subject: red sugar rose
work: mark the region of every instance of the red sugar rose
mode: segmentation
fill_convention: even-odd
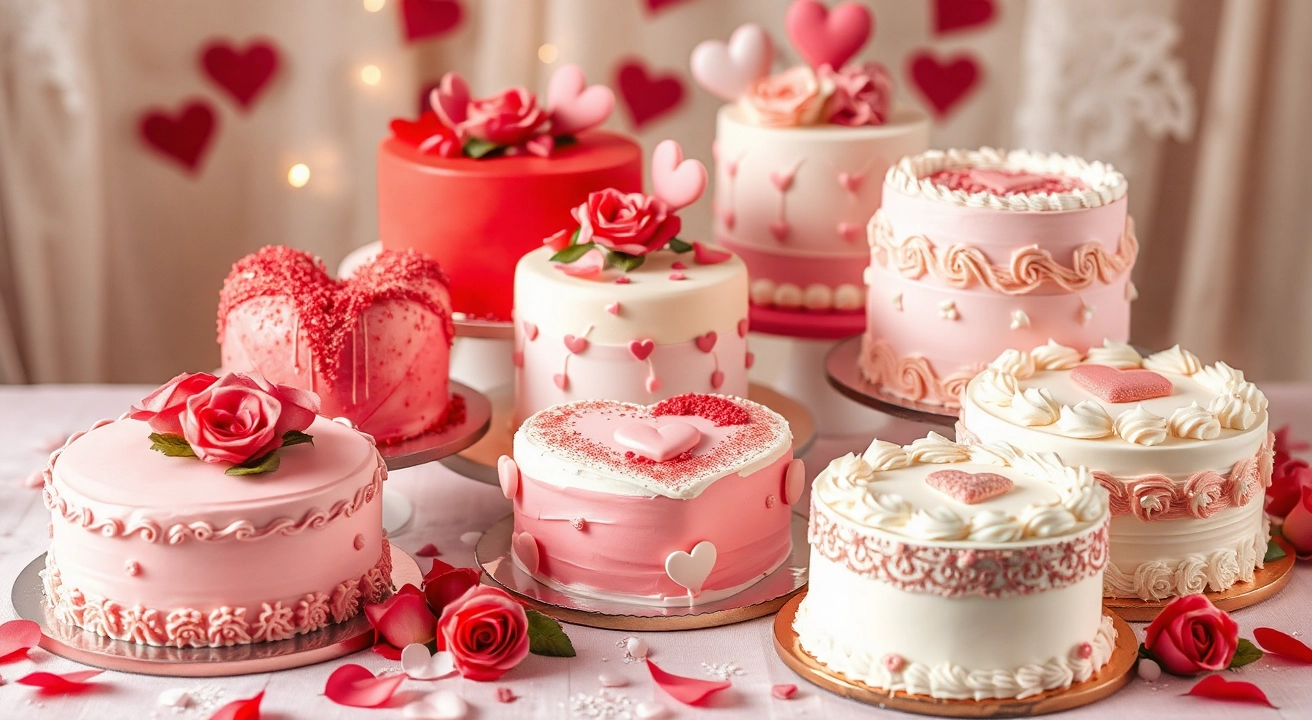
[[[1192,595],[1174,599],[1147,628],[1144,644],[1148,650],[1167,672],[1178,675],[1193,675],[1227,668],[1233,659],[1238,643],[1238,627],[1228,614],[1217,608],[1203,595]]]
[[[306,391],[272,384],[260,377],[233,372],[219,379],[208,387],[186,400],[186,411],[182,418],[182,434],[198,458],[212,463],[225,462],[237,464],[260,457],[282,446],[285,432],[306,430],[313,421],[319,408],[318,396]]]
[[[146,421],[154,431],[160,433],[182,435],[182,416],[185,411],[188,399],[213,385],[218,380],[214,375],[207,373],[181,373],[132,406],[129,415],[131,419]]]
[[[658,198],[640,193],[624,193],[612,188],[590,193],[586,203],[575,208],[572,213],[580,225],[578,244],[593,242],[614,251],[636,256],[644,255],[664,247],[681,230],[681,221],[667,204]]]
[[[524,660],[529,653],[528,621],[525,609],[502,591],[488,586],[474,586],[446,606],[438,622],[438,649],[450,652],[461,675],[474,681],[494,681]]]

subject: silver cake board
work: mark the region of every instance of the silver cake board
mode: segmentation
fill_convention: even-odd
[[[843,395],[857,402],[894,417],[946,429],[945,435],[952,437],[958,411],[946,407],[913,401],[885,394],[863,376],[858,367],[862,336],[858,335],[839,342],[829,352],[825,360],[825,372],[830,385]]]

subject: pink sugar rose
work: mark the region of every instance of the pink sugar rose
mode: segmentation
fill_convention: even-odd
[[[433,567],[423,579],[423,593],[430,607],[436,612],[442,612],[446,606],[462,596],[470,589],[479,585],[481,572],[474,568],[458,568],[439,560],[434,560]]]
[[[847,126],[881,125],[886,122],[893,93],[893,83],[889,72],[882,64],[874,62],[860,64],[849,64],[839,71],[834,71],[827,66],[822,67],[821,75],[833,83],[834,91],[829,97],[823,114],[829,123]]]
[[[186,411],[182,419],[182,434],[199,459],[213,463],[225,462],[237,464],[260,457],[282,446],[284,434],[289,431],[304,431],[312,423],[319,408],[319,398],[312,393],[270,383],[262,378],[238,373],[230,373],[186,401]]]
[[[826,77],[819,76],[807,66],[798,66],[779,74],[760,79],[750,85],[739,101],[749,120],[757,125],[765,127],[784,127],[810,125],[823,121],[822,113],[827,100],[834,88],[833,81]]]
[[[572,214],[580,225],[578,244],[593,242],[614,251],[636,256],[644,255],[664,247],[681,230],[681,221],[663,200],[641,193],[623,193],[613,188],[591,193],[586,203],[573,209]]]
[[[516,146],[527,142],[540,134],[550,115],[538,104],[536,96],[523,88],[511,88],[488,98],[471,98],[467,83],[458,73],[450,72],[443,77],[438,88],[432,91],[430,102],[440,119],[462,139],[473,138],[505,146]]]
[[[463,677],[477,681],[493,681],[518,665],[529,654],[528,620],[524,608],[502,591],[493,587],[479,585],[471,588],[445,607],[438,622],[437,648],[452,653],[456,667]]]
[[[1299,487],[1297,499],[1284,518],[1280,531],[1293,547],[1300,558],[1305,558],[1312,554],[1312,486],[1306,486]]]
[[[1146,631],[1144,644],[1155,660],[1168,672],[1178,675],[1195,675],[1208,671],[1222,670],[1230,665],[1238,645],[1238,626],[1228,614],[1217,608],[1204,596],[1200,594],[1177,598],[1167,605],[1158,617],[1151,622]]]
[[[207,373],[181,373],[132,406],[129,413],[131,419],[146,421],[156,433],[182,435],[182,418],[188,399],[213,385],[218,380],[214,375]]]
[[[436,618],[430,610],[422,592],[412,584],[406,584],[390,597],[381,603],[365,605],[365,615],[375,630],[380,641],[384,641],[394,648],[401,649],[412,643],[426,644],[436,637]]]

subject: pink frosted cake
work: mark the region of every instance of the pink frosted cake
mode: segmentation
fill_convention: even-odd
[[[757,25],[743,25],[727,41],[705,41],[695,49],[691,59],[693,76],[707,90],[730,103],[718,112],[714,152],[716,161],[714,207],[716,240],[744,258],[751,276],[751,304],[775,310],[848,313],[858,328],[865,297],[862,271],[870,262],[862,230],[881,202],[881,177],[898,158],[928,149],[929,123],[923,112],[893,105],[892,75],[880,63],[852,61],[873,30],[873,19],[864,7],[848,2],[827,16],[852,31],[843,47],[820,47],[812,27],[825,22],[826,12],[820,3],[804,0],[789,7],[785,22],[791,43],[807,63],[770,76],[775,54],[771,38]]]
[[[257,372],[275,382],[312,391],[321,395],[324,415],[346,418],[382,443],[398,441],[430,431],[439,431],[463,419],[464,399],[449,394],[448,365],[453,332],[447,279],[436,262],[414,251],[385,251],[345,280],[330,279],[321,261],[310,254],[282,246],[270,246],[235,263],[219,298],[218,333],[224,371]]]
[[[1136,294],[1130,276],[1138,245],[1128,215],[1124,177],[1107,165],[1065,156],[988,149],[933,151],[900,160],[885,178],[883,206],[869,224],[873,260],[868,272],[867,326],[859,366],[866,379],[892,397],[956,409],[967,380],[1006,349],[1041,345],[1050,339],[1083,353],[1106,339],[1124,343],[1129,335],[1130,304]]]
[[[773,411],[749,401],[717,395],[685,395],[648,406],[602,401],[578,401],[539,412],[522,425],[514,437],[514,459],[503,456],[498,464],[503,492],[514,501],[513,555],[516,566],[546,585],[577,594],[649,605],[682,606],[718,600],[747,588],[780,566],[791,553],[790,516],[806,480],[801,461],[792,458],[789,424]]]
[[[102,421],[52,454],[45,477],[44,500],[52,515],[52,537],[44,572],[46,602],[55,620],[115,639],[157,646],[214,647],[285,639],[353,618],[366,602],[377,602],[390,594],[391,556],[381,523],[381,488],[387,471],[369,436],[309,412],[318,401],[298,399],[296,391],[234,376],[195,375],[179,377],[117,421]],[[288,424],[292,410],[300,414],[300,421]],[[245,419],[230,423],[234,413]]]

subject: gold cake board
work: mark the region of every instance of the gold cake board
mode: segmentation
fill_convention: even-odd
[[[809,682],[841,696],[885,709],[932,716],[962,718],[1023,717],[1060,712],[1091,704],[1114,694],[1131,680],[1137,663],[1138,641],[1130,626],[1117,615],[1104,610],[1112,619],[1117,635],[1111,659],[1093,678],[1061,690],[1054,690],[1023,699],[949,700],[877,689],[833,671],[819,662],[802,648],[793,624],[799,604],[807,594],[803,591],[789,600],[774,618],[774,642],[776,651],[786,665]]]
[[[1236,583],[1225,591],[1203,593],[1217,607],[1228,612],[1251,606],[1273,597],[1289,583],[1292,577],[1292,571],[1296,561],[1295,552],[1284,538],[1274,537],[1274,541],[1286,553],[1283,558],[1264,564],[1263,568],[1256,570],[1253,581]],[[1156,601],[1144,601],[1137,598],[1118,598],[1106,597],[1103,603],[1105,608],[1110,609],[1125,620],[1133,622],[1151,622],[1173,598]]]

